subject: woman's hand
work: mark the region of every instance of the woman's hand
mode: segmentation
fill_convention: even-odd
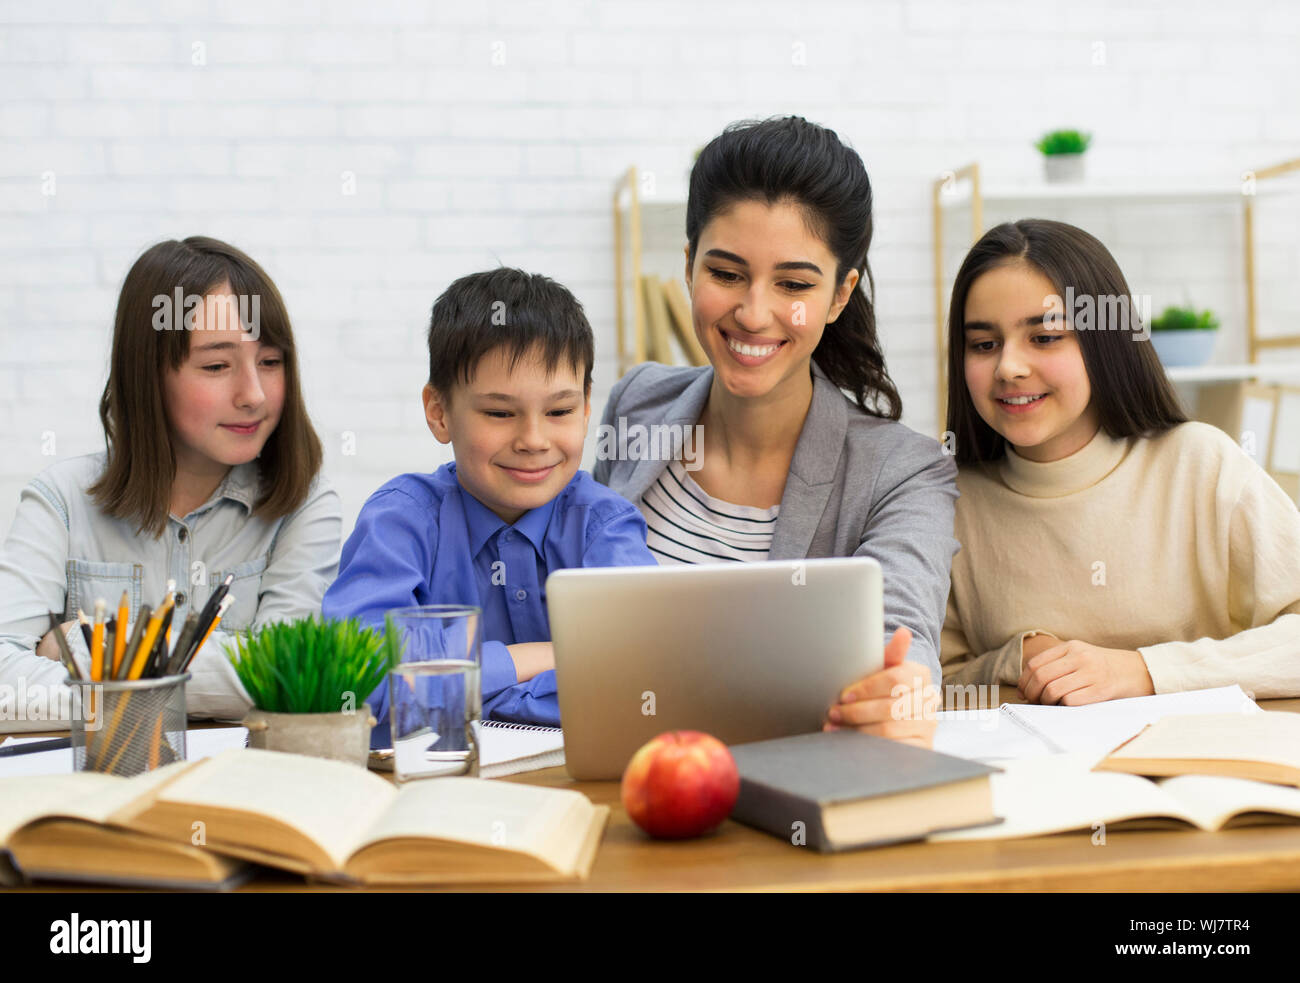
[[[1074,706],[1114,699],[1154,694],[1154,687],[1143,657],[1138,651],[1102,648],[1079,640],[1069,640],[1055,644],[1031,656],[1026,654],[1018,687],[1025,699],[1032,703]]]
[[[851,685],[842,692],[836,705],[831,707],[825,730],[847,728],[928,748],[933,746],[939,697],[937,689],[930,685],[930,669],[921,664],[904,661],[912,636],[907,628],[899,628],[889,640],[884,652],[884,668]]]

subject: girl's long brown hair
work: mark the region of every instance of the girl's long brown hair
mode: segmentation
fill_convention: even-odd
[[[283,351],[285,379],[284,402],[278,424],[265,443],[260,456],[261,493],[254,510],[268,521],[290,514],[303,503],[322,462],[322,446],[308,416],[301,394],[291,325],[280,292],[261,267],[241,251],[219,240],[199,236],[157,243],[142,254],[126,275],[116,309],[109,375],[99,406],[107,450],[106,469],[88,491],[101,510],[114,517],[135,523],[139,532],[158,537],[166,530],[176,466],[163,396],[164,372],[177,370],[189,353],[190,336],[174,298],[206,294],[226,281],[237,297],[257,298],[259,340]],[[171,318],[158,317],[166,309]]]
[[[955,279],[948,317],[948,405],[946,429],[956,437],[956,462],[960,465],[997,460],[1005,455],[1005,439],[978,415],[965,381],[965,305],[972,284],[987,271],[1009,263],[1024,262],[1041,271],[1053,284],[1058,295],[1065,296],[1069,286],[1078,297],[1130,299],[1131,293],[1117,261],[1098,239],[1078,227],[1052,220],[1028,219],[998,225],[984,234],[966,256]],[[1154,436],[1188,420],[1182,405],[1138,319],[1137,311],[1129,309],[1129,324],[1111,324],[1103,313],[1089,330],[1078,330],[1077,336],[1101,426],[1111,437]],[[1107,306],[1097,303],[1099,312]]]

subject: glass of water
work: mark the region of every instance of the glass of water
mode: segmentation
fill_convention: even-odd
[[[389,673],[389,708],[395,779],[400,782],[423,777],[478,774],[478,750],[474,730],[481,716],[480,661],[482,612],[479,607],[440,605],[397,609],[389,612],[402,643],[402,661]]]

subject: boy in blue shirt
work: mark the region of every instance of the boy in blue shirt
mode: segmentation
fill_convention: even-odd
[[[431,373],[423,392],[426,421],[437,441],[452,444],[455,461],[429,474],[402,474],[369,497],[343,550],[337,579],[324,596],[324,616],[357,619],[382,629],[385,611],[414,605],[473,604],[483,608],[482,691],[484,718],[559,726],[559,710],[543,583],[550,571],[565,568],[656,564],[647,548],[645,522],[636,507],[579,469],[590,411],[593,334],[580,304],[566,288],[543,276],[506,268],[461,277],[434,304],[428,334]],[[371,746],[389,747],[386,682],[368,700],[378,722]]]

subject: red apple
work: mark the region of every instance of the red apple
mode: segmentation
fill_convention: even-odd
[[[626,811],[636,824],[653,837],[674,839],[698,836],[716,827],[728,816],[738,796],[739,776],[734,759],[725,745],[710,735],[695,731],[675,731],[661,734],[640,748],[631,759],[622,777],[621,798]]]

